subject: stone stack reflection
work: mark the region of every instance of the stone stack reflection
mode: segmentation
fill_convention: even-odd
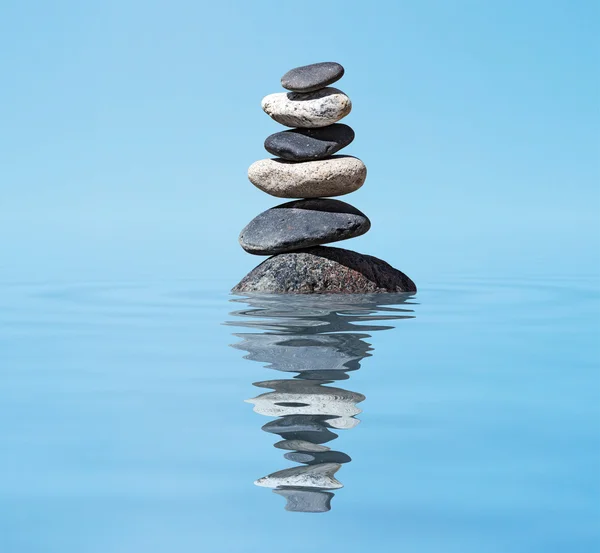
[[[285,451],[284,458],[301,465],[274,472],[255,481],[258,486],[273,488],[274,492],[286,498],[286,509],[291,511],[322,512],[330,510],[332,491],[343,487],[336,474],[344,464],[351,461],[350,455],[331,447],[338,435],[337,431],[354,428],[360,421],[355,417],[362,411],[357,405],[366,398],[363,394],[340,387],[336,382],[347,380],[350,372],[359,369],[364,358],[371,356],[368,332],[393,328],[375,322],[412,317],[411,310],[406,307],[393,307],[405,303],[409,297],[403,294],[376,294],[356,296],[303,296],[285,297],[273,295],[257,296],[232,301],[250,304],[250,308],[231,313],[246,320],[227,324],[262,329],[262,333],[236,333],[243,340],[232,347],[248,352],[246,359],[261,362],[268,368],[290,374],[290,378],[267,380],[253,383],[257,387],[268,390],[249,400],[257,413],[276,418],[261,427],[264,431],[281,437],[274,447]]]

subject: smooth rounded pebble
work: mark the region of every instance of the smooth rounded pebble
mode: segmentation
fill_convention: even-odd
[[[288,127],[319,128],[334,124],[350,113],[352,105],[348,96],[336,88],[328,87],[315,92],[305,93],[288,92],[270,94],[262,99],[262,109],[276,121]]]
[[[369,219],[361,212],[349,204],[337,200],[320,198],[289,202],[267,210],[256,217],[243,229],[239,237],[239,243],[246,252],[258,255],[271,255],[343,240],[362,235],[368,231],[371,225]]]
[[[352,128],[343,124],[334,124],[329,126],[313,129],[295,129],[276,133],[269,136],[264,143],[265,149],[271,154],[286,160],[298,162],[302,161],[319,160],[331,156],[350,144],[354,140],[355,134]]]
[[[234,287],[232,292],[240,294],[253,293],[282,294],[290,293],[297,294],[328,293],[343,294],[362,294],[392,292],[416,292],[416,286],[410,278],[384,261],[375,257],[340,248],[328,247],[317,247],[306,250],[277,255],[268,259],[255,268]]]
[[[349,156],[334,156],[328,159],[314,161],[294,162],[278,159],[268,159],[260,160],[252,164],[248,171],[248,178],[256,187],[270,195],[282,198],[315,198],[344,195],[355,191],[361,187],[365,181],[367,173],[366,167],[360,159]]]
[[[295,68],[285,73],[281,79],[281,83],[283,87],[289,90],[304,93],[318,90],[331,84],[339,80],[344,74],[344,70],[343,66],[335,62],[322,62]]]

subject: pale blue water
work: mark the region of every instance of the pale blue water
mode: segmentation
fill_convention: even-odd
[[[598,552],[600,543],[599,293],[595,279],[547,279],[543,281],[458,279],[443,286],[422,286],[417,296],[274,298],[234,299],[216,285],[195,282],[4,285],[0,293],[0,405],[2,448],[0,459],[0,553],[210,553],[272,551],[502,553]],[[294,451],[272,447],[283,440],[304,440]],[[277,494],[253,482],[270,474],[267,484],[280,487]],[[272,475],[278,471],[300,466],[304,469]]]

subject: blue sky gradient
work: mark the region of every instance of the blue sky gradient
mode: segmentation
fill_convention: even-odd
[[[353,111],[344,121],[356,131],[356,141],[344,151],[365,160],[369,173],[364,188],[345,199],[369,215],[374,226],[367,235],[340,245],[386,259],[419,282],[449,273],[477,275],[586,274],[599,272],[600,4],[594,1],[517,2],[439,1],[219,2],[111,0],[99,2],[7,0],[0,7],[0,68],[4,78],[0,93],[0,281],[211,277],[232,285],[263,258],[246,255],[237,244],[237,233],[259,212],[279,203],[247,182],[246,169],[255,160],[269,156],[261,144],[269,134],[283,129],[260,110],[261,97],[280,90],[279,77],[291,67],[321,61],[339,61],[347,73],[337,85],[353,99]]]

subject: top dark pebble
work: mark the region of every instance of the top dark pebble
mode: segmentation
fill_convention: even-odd
[[[344,67],[338,63],[332,62],[323,62],[314,64],[298,67],[287,72],[281,79],[281,83],[283,87],[291,91],[303,93],[315,91],[325,87],[339,80],[344,74]]]

